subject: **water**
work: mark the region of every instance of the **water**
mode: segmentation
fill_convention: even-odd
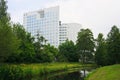
[[[32,80],[83,80],[83,73],[80,72],[82,71],[73,71],[75,72],[70,72],[61,74],[53,75],[55,74],[47,75],[40,77],[41,76],[31,79]],[[87,72],[87,71],[86,70],[86,72]]]
[[[81,75],[79,71],[75,72],[65,74],[52,77],[47,80],[83,80],[83,77],[82,79]]]

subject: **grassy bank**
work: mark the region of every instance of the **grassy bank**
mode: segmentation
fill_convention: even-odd
[[[62,71],[66,71],[70,69],[78,68],[82,68],[82,65],[79,63],[45,63],[41,64],[1,64],[0,67],[0,80],[9,80],[7,79],[14,80],[22,80],[31,79],[32,77],[49,74],[53,73],[57,73]]]
[[[107,66],[100,68],[95,71],[89,75],[86,79],[87,80],[120,80],[120,64],[116,64],[118,65]]]
[[[20,69],[21,67],[24,72],[29,72],[29,71],[34,75],[40,74],[39,75],[50,73],[61,71],[73,68],[81,67],[81,64],[79,63],[46,63],[42,64],[21,64],[16,66],[20,66]]]

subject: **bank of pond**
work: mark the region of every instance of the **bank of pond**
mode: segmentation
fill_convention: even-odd
[[[41,64],[0,64],[0,80],[120,80],[120,64],[113,65],[109,66],[99,67],[101,68],[95,68],[97,67],[93,64],[87,64],[83,66],[82,64],[78,63],[45,63]],[[84,74],[85,71],[85,76]]]
[[[0,80],[58,80],[57,77],[60,77],[62,74],[65,78],[66,77],[70,74],[70,75],[72,74],[73,76],[73,72],[75,74],[79,72],[79,70],[83,68],[83,66],[79,63],[44,63],[42,64],[1,64],[0,67]],[[86,64],[86,68],[92,67],[94,65],[90,64]],[[75,80],[71,78],[70,80]],[[63,80],[65,79],[60,79]]]
[[[85,80],[120,80],[120,64],[116,64],[116,65],[105,66],[94,70],[95,71],[91,71],[93,72],[91,73],[87,76]]]

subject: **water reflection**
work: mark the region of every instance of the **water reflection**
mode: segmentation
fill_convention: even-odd
[[[80,70],[80,74],[82,75],[79,76],[83,77],[88,75],[90,73],[86,70]]]
[[[74,72],[66,74],[53,77],[48,79],[49,80],[83,80],[80,75],[82,75],[78,72]]]
[[[82,79],[80,71],[76,71],[78,72],[73,72],[59,75],[55,76],[50,77],[52,76],[45,76],[32,79],[33,80],[83,80],[83,77]]]

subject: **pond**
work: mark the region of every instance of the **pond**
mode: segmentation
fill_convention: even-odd
[[[56,74],[47,75],[40,77],[41,76],[37,77],[36,77],[30,80],[83,80],[83,70],[79,70],[79,71],[65,72],[66,73]],[[88,71],[85,71],[86,73],[87,76]]]

